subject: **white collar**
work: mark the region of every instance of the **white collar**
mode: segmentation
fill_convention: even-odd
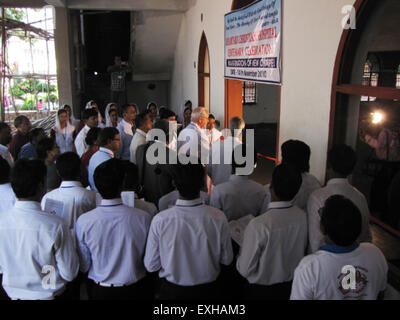
[[[292,201],[277,201],[275,202],[270,202],[268,206],[268,210],[275,209],[285,209],[293,207],[293,205]]]
[[[0,145],[0,150],[2,151],[6,151],[9,149],[7,147],[1,144]]]
[[[120,123],[124,126],[131,128],[132,128],[133,124],[131,124],[127,122],[123,119],[122,119]]]
[[[82,186],[81,182],[77,181],[62,181],[61,186],[60,184],[60,188],[69,188],[78,187],[82,187]]]
[[[349,184],[349,182],[347,178],[336,178],[329,180],[327,183],[327,185],[338,184]]]
[[[98,152],[102,152],[107,153],[114,158],[114,153],[113,151],[109,149],[104,147],[100,147],[98,151]]]
[[[102,199],[100,205],[100,207],[113,207],[122,205],[123,203],[121,198],[118,198],[114,199]]]
[[[191,207],[198,206],[203,204],[203,202],[201,198],[197,198],[197,199],[190,200],[186,200],[178,199],[176,202],[176,206],[185,207]]]
[[[142,130],[138,128],[136,129],[136,133],[137,133],[143,136],[143,137],[147,137],[147,133]]]
[[[17,200],[15,203],[15,208],[23,209],[27,210],[31,210],[42,211],[40,203],[35,201],[21,201]]]

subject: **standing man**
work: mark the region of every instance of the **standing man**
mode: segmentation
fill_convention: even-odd
[[[98,115],[96,110],[94,109],[85,109],[83,112],[82,117],[85,124],[85,125],[79,133],[75,139],[75,145],[76,151],[80,158],[85,153],[88,146],[85,140],[88,133],[91,128],[95,128],[98,127]]]
[[[135,105],[131,104],[126,104],[122,106],[122,116],[123,118],[117,127],[121,138],[121,142],[120,147],[118,151],[119,157],[121,160],[130,161],[130,150],[131,142],[133,138],[134,134],[134,128],[133,130],[135,120],[137,116],[137,109]]]
[[[136,152],[139,146],[143,145],[147,143],[147,134],[153,127],[151,119],[149,114],[145,113],[138,115],[136,119],[135,118],[136,131],[131,142],[130,147],[130,162],[137,164],[136,157]]]
[[[121,56],[116,56],[114,60],[114,65],[107,68],[107,72],[111,74],[111,94],[110,101],[114,101],[118,104],[121,105],[125,104],[127,100],[126,93],[126,87],[125,78],[127,73],[131,73],[132,69],[127,62],[121,60]]]
[[[28,134],[31,129],[32,126],[30,120],[25,116],[21,115],[21,116],[16,117],[14,121],[14,125],[17,130],[16,134],[13,136],[11,142],[9,146],[9,150],[14,159],[17,159],[19,153],[23,145],[24,145],[29,142],[29,138]]]
[[[102,130],[99,136],[99,145],[100,147],[98,151],[92,156],[90,160],[88,169],[89,181],[91,189],[97,192],[97,188],[96,187],[93,179],[95,170],[99,165],[106,161],[115,157],[114,154],[120,147],[120,134],[116,128],[109,127]]]

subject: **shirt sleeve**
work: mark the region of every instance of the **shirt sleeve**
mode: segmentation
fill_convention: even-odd
[[[80,265],[80,270],[85,273],[90,269],[91,265],[91,257],[90,250],[86,244],[84,240],[83,231],[80,224],[78,218],[78,220],[75,227],[77,244],[77,249],[79,257]]]
[[[312,284],[314,280],[310,273],[311,268],[305,268],[300,261],[300,265],[296,268],[293,281],[291,293],[290,300],[314,300],[313,288],[312,290],[313,285]]]
[[[309,199],[307,205],[308,224],[309,238],[309,249],[310,253],[314,253],[323,245],[324,241],[324,236],[320,229],[320,217],[318,212],[321,207],[320,202],[314,194],[312,194]]]
[[[256,273],[258,268],[261,251],[261,243],[266,243],[269,239],[259,239],[258,233],[254,226],[254,220],[252,220],[245,229],[244,234],[243,241],[237,261],[236,267],[240,274],[244,277],[248,279],[252,274]]]
[[[223,205],[218,192],[218,188],[216,187],[212,190],[210,198],[210,206],[211,206],[218,209],[223,210]]]
[[[69,282],[75,279],[78,273],[79,269],[79,260],[75,248],[73,239],[71,234],[67,226],[63,222],[60,226],[60,231],[57,238],[56,243],[55,254],[55,258],[60,275],[63,279]]]
[[[161,264],[160,252],[159,247],[159,240],[158,229],[157,231],[158,225],[157,220],[153,220],[151,224],[146,246],[146,250],[144,260],[144,265],[148,272],[155,272],[161,269],[162,265]]]

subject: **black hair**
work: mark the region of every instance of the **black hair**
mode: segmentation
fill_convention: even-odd
[[[302,179],[300,171],[296,167],[289,164],[282,164],[275,167],[272,176],[272,181],[271,185],[273,189],[275,194],[279,199],[281,201],[291,201],[295,197],[298,192],[300,188],[302,183]]]
[[[135,119],[135,126],[137,129],[141,129],[139,128],[146,122],[148,115],[147,113],[142,113],[138,115],[137,116]]]
[[[137,191],[139,187],[139,173],[138,166],[128,161],[124,163],[125,177],[124,175],[123,191]]]
[[[239,168],[246,168],[247,157],[246,151],[247,152],[245,144],[241,144],[237,146],[236,146],[232,152],[232,174],[236,174],[236,169]],[[252,167],[254,167],[258,162],[257,152],[255,147],[254,146],[253,155],[253,160]],[[246,160],[241,164],[238,163],[235,158],[235,153],[242,156],[242,157],[246,158]]]
[[[170,124],[168,120],[164,119],[158,121],[154,124],[153,129],[159,129],[163,131],[165,135],[166,141],[162,141],[164,142],[169,141],[169,124]],[[161,137],[157,137],[160,141],[162,140]]]
[[[118,159],[113,158],[100,164],[95,170],[93,178],[96,187],[103,199],[112,199],[119,198],[122,190],[124,180],[125,172],[125,168],[122,161]]]
[[[0,184],[5,184],[10,182],[10,172],[11,168],[9,164],[4,158],[0,157]]]
[[[60,109],[59,111],[58,109],[57,116],[58,118],[62,113],[66,113],[68,116],[68,112],[64,109]]]
[[[188,104],[192,105],[192,102],[189,100],[185,102],[185,106]],[[191,110],[191,107],[187,107],[190,108]]]
[[[102,129],[98,136],[99,146],[104,146],[108,144],[111,139],[112,141],[115,137],[115,136],[119,134],[119,130],[113,127],[107,127],[103,129]]]
[[[42,135],[46,136],[46,134],[43,128],[35,128],[31,130],[28,135],[29,141],[31,142],[41,134],[44,134]]]
[[[89,130],[86,136],[85,141],[88,146],[92,146],[98,139],[99,135],[102,130],[101,128],[95,127]]]
[[[192,108],[191,107],[187,107],[184,109],[184,113],[186,113],[187,110],[190,110],[192,113]]]
[[[83,110],[82,114],[82,118],[84,121],[89,119],[91,117],[97,117],[98,115],[98,114],[97,110],[93,108],[91,108]]]
[[[113,112],[116,112],[118,115],[118,110],[116,109],[109,109],[108,113],[109,115]]]
[[[62,154],[57,158],[56,163],[56,167],[58,174],[64,182],[65,181],[73,181],[78,180],[80,176],[81,162],[79,157],[76,153],[72,152],[67,152]]]
[[[127,112],[129,108],[129,107],[133,107],[137,113],[137,109],[136,105],[135,105],[131,103],[132,104],[124,104],[121,108],[121,110],[122,114]]]
[[[305,172],[309,172],[310,168],[309,162],[311,153],[310,147],[302,141],[296,140],[289,140],[282,144],[281,148],[282,156],[282,163],[288,163],[296,167],[301,173]]]
[[[198,198],[200,194],[200,190],[202,189],[204,185],[205,173],[203,165],[201,163],[197,164],[183,164],[179,163],[171,166],[173,178],[178,191],[181,196],[188,200],[192,200]]]
[[[47,156],[47,152],[51,151],[54,147],[55,143],[55,141],[53,138],[49,138],[47,137],[39,141],[36,147],[36,151],[38,156],[38,159],[43,160],[45,160]]]
[[[22,115],[15,117],[14,124],[15,128],[18,128],[23,122],[28,121],[30,120],[26,117],[27,116]]]
[[[357,239],[361,233],[362,225],[362,217],[360,212],[356,205],[353,202],[341,195],[334,195],[327,199],[321,213],[321,223],[322,231],[337,245],[346,247],[352,245]]]
[[[41,183],[44,186],[47,172],[47,169],[43,161],[37,160],[20,159],[15,162],[13,169],[11,171],[11,185],[14,192],[17,198],[29,198],[34,197],[37,193]]]
[[[357,156],[354,150],[350,147],[346,145],[342,144],[343,145],[335,145],[328,153],[328,164],[335,172],[347,177],[352,173],[357,162]]]
[[[214,119],[215,121],[215,116],[213,114],[209,114],[209,119]]]
[[[0,122],[0,132],[4,129],[6,128],[10,128],[10,126],[5,122]]]
[[[176,114],[172,111],[170,110],[165,108],[164,110],[163,108],[162,114],[160,111],[160,119],[168,119],[170,117],[176,116]]]

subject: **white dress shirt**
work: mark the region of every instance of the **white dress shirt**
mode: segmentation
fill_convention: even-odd
[[[130,162],[136,164],[136,152],[138,147],[147,143],[146,137],[147,135],[145,132],[140,129],[136,129],[135,135],[134,135],[132,140],[130,144]]]
[[[42,210],[46,209],[45,208],[46,200],[50,199],[63,202],[67,199],[74,198],[74,205],[73,216],[66,218],[64,217],[70,229],[74,228],[76,222],[80,215],[96,208],[96,193],[83,187],[81,183],[77,181],[63,181],[60,186],[60,187],[48,193],[42,198],[41,205]]]
[[[123,119],[120,122],[117,127],[120,135],[120,148],[118,152],[119,156],[120,154],[120,159],[125,160],[130,160],[130,147],[133,136],[132,125],[133,127],[133,125],[127,122]]]
[[[201,159],[202,163],[206,164],[208,161],[210,146],[210,142],[209,138],[207,134],[207,129],[201,129],[196,123],[192,122],[185,128],[181,131],[178,137],[177,145],[178,153],[181,154],[185,154],[196,159]]]
[[[135,208],[142,210],[146,212],[152,217],[153,217],[158,213],[158,209],[157,208],[153,203],[145,201],[146,200],[139,199],[136,193],[132,191],[125,191],[121,193],[122,199],[124,204],[127,206]],[[124,202],[124,195],[128,194],[132,197],[134,201],[132,206],[129,204]]]
[[[3,274],[3,287],[10,298],[31,300],[42,299],[51,299],[56,295],[64,290],[65,283],[74,280],[79,270],[79,261],[74,247],[73,240],[67,226],[62,219],[57,216],[41,211],[40,203],[31,201],[17,201],[14,207],[0,216],[0,269]],[[54,272],[55,288],[47,288],[42,285],[45,275],[51,276],[49,272],[53,267]]]
[[[10,183],[5,183],[7,184],[1,184],[0,187],[0,193],[1,197],[0,206],[0,213],[7,210],[11,209],[14,205],[17,200],[17,199],[13,190]]]
[[[299,191],[295,197],[293,201],[293,204],[305,211],[307,210],[307,203],[310,196],[314,191],[321,188],[321,185],[317,179],[311,174],[305,172],[303,173],[302,174],[302,183],[300,188]]]
[[[314,253],[324,244],[325,238],[320,229],[320,217],[318,210],[324,206],[326,200],[333,195],[341,195],[349,199],[357,206],[361,213],[362,217],[362,230],[358,240],[360,242],[372,242],[372,237],[369,224],[370,214],[368,204],[363,194],[351,185],[347,179],[331,179],[326,186],[313,192],[309,198],[307,208],[309,235],[309,253]]]
[[[335,246],[325,246],[320,250],[303,258],[295,271],[290,300],[376,300],[380,291],[386,290],[388,266],[385,258],[381,251],[375,246],[369,243],[361,243],[348,250]],[[356,289],[347,289],[343,288],[342,281],[346,281],[345,276],[349,275],[349,271],[343,272],[343,266],[353,266],[355,270]]]
[[[222,134],[218,129],[214,128],[212,130],[208,132],[210,141],[210,145],[217,141],[221,139]]]
[[[162,211],[170,208],[174,206],[175,206],[176,202],[179,198],[179,193],[176,189],[160,198],[158,205],[159,211]],[[209,196],[206,192],[200,191],[200,197],[203,201],[204,204],[209,205]]]
[[[228,265],[233,261],[233,256],[229,228],[226,218],[221,211],[203,204],[199,198],[191,201],[183,200],[178,200],[175,207],[161,212],[154,217],[151,224],[144,261],[146,269],[151,273],[160,270],[159,277],[164,278],[172,283],[183,286],[193,286],[212,282],[216,280],[220,272],[220,264]]]
[[[290,281],[293,279],[294,271],[298,264],[305,254],[307,243],[307,222],[306,213],[302,210],[295,206],[290,202],[271,202],[268,211],[264,214],[251,220],[245,230],[243,242],[237,261],[237,269],[241,275],[247,279],[251,284],[266,285],[271,285]]]
[[[76,151],[80,158],[81,158],[84,153],[85,153],[88,146],[87,145],[85,140],[88,132],[91,129],[86,124],[80,131],[76,137],[75,140],[75,145]]]
[[[79,217],[76,226],[76,234],[78,242],[81,271],[85,272],[89,271],[88,277],[96,282],[100,282],[111,285],[129,285],[135,283],[144,277],[146,273],[143,263],[146,241],[150,225],[151,217],[144,211],[123,205],[121,199],[115,199],[111,200],[102,200],[101,204],[95,209]]]
[[[91,187],[91,189],[97,192],[97,188],[95,187],[94,178],[94,174],[95,170],[98,166],[104,162],[113,158],[114,158],[114,152],[109,149],[102,147],[100,147],[98,151],[95,153],[93,155],[90,159],[88,169],[88,173],[89,183]]]
[[[207,166],[207,172],[211,179],[214,186],[228,181],[232,173],[232,154],[235,147],[242,144],[238,138],[229,136],[222,140],[218,140],[211,145],[211,149],[209,155],[209,163]]]
[[[249,179],[248,176],[243,176],[231,175],[229,181],[218,185],[213,188],[210,198],[210,205],[223,211],[229,221],[238,219],[244,216],[249,215],[257,216],[261,213],[266,194],[265,188],[261,185]]]
[[[11,154],[6,146],[0,144],[0,156],[6,160],[9,164],[11,168],[12,167],[14,162],[14,160]]]

